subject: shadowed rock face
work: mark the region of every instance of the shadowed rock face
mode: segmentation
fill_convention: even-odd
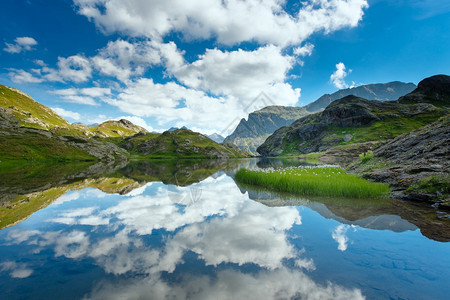
[[[269,106],[260,110],[250,113],[248,117],[248,120],[242,119],[232,134],[225,138],[224,143],[232,143],[236,145],[241,149],[250,153],[256,154],[256,148],[264,142],[265,138],[283,126],[287,126],[299,118],[308,114],[309,114],[304,108],[298,107]]]
[[[450,93],[450,76],[444,75],[438,75],[427,78],[420,82],[417,88],[414,92],[415,93],[419,91],[421,91],[425,93],[429,93],[441,95],[449,95]]]
[[[444,75],[437,75],[425,79],[420,82],[418,86],[414,91],[407,95],[403,97],[399,98],[398,102],[410,104],[411,103],[430,103],[437,106],[444,107],[449,107],[450,99],[450,76]]]

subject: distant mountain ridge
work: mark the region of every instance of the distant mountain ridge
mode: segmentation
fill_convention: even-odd
[[[231,134],[224,139],[224,143],[233,143],[241,149],[252,154],[256,154],[256,149],[268,136],[281,127],[289,125],[295,120],[308,114],[305,108],[299,107],[275,106],[269,106],[254,112],[250,113],[247,120],[242,119],[232,134]]]
[[[332,94],[325,94],[315,101],[303,107],[269,106],[257,111],[250,113],[247,120],[242,119],[232,134],[226,137],[224,142],[229,142],[234,144],[243,150],[252,154],[257,155],[256,149],[265,141],[267,137],[282,127],[291,125],[295,120],[313,113],[321,111],[327,107],[332,102],[343,97],[351,95],[372,100],[386,101],[391,100],[396,100],[400,97],[413,91],[417,86],[412,83],[406,83],[396,81],[388,83],[363,85],[358,87],[340,90]]]
[[[397,99],[411,92],[416,89],[416,85],[412,83],[405,83],[398,81],[379,84],[371,84],[358,86],[353,88],[343,89],[331,94],[325,94],[313,102],[305,106],[306,110],[312,113],[320,111],[324,109],[332,102],[347,96],[352,95],[369,100],[388,101]]]
[[[214,133],[210,135],[208,135],[206,136],[217,143],[223,143],[225,138],[221,135],[216,133]]]

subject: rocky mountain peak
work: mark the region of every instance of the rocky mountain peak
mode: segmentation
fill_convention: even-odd
[[[136,126],[131,122],[125,119],[120,119],[119,122],[126,127],[133,128]]]
[[[421,91],[427,93],[450,94],[450,76],[444,75],[436,75],[425,79],[421,81],[418,85],[417,91]]]

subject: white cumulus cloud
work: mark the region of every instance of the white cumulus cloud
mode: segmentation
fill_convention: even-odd
[[[24,70],[13,69],[9,69],[9,74],[8,74],[12,81],[18,83],[40,83],[44,81],[44,79],[35,76],[31,73]]]
[[[337,64],[336,65],[336,71],[330,76],[330,80],[333,84],[336,87],[340,89],[348,88],[349,87],[347,83],[345,82],[345,78],[348,74],[346,71],[346,66],[344,65],[345,64],[341,62]],[[351,72],[351,70],[348,71]]]
[[[56,107],[54,107],[50,109],[54,110],[58,115],[59,115],[65,118],[68,118],[79,121],[78,120],[80,119],[80,114],[76,112],[69,111],[62,108]]]
[[[50,92],[59,96],[60,96],[61,100],[65,102],[82,104],[95,106],[99,105],[95,98],[101,98],[111,94],[111,88],[89,87],[91,88],[70,88],[51,91]]]
[[[20,52],[33,50],[33,46],[37,45],[38,43],[34,38],[30,37],[17,37],[14,41],[14,43],[5,43],[6,47],[3,49],[5,52],[12,53],[20,53]]]
[[[216,38],[220,44],[232,45],[245,41],[255,41],[261,44],[272,44],[284,46],[301,43],[312,34],[319,31],[330,32],[345,27],[355,27],[361,19],[368,4],[366,0],[313,0],[302,2],[300,9],[290,15],[284,8],[285,1],[279,0],[230,0],[226,1],[216,0],[199,0],[195,1],[175,0],[160,1],[156,0],[130,0],[125,2],[120,0],[74,0],[80,14],[89,18],[103,31],[110,33],[118,31],[133,36],[145,36],[155,39],[159,39],[172,32],[181,32],[185,38],[202,39]]]

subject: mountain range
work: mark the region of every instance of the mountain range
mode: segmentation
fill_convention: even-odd
[[[310,114],[324,110],[330,103],[338,99],[351,95],[368,99],[382,101],[395,100],[404,95],[414,90],[417,87],[412,83],[406,83],[395,81],[382,84],[371,84],[347,89],[343,89],[331,94],[325,94],[313,102],[303,107],[269,106],[257,111],[250,113],[247,120],[242,119],[232,134],[226,137],[224,141],[234,144],[244,151],[248,152],[254,155],[258,155],[256,150],[266,139],[270,135],[278,129],[282,127],[291,125],[296,120]]]
[[[437,120],[447,114],[447,110],[441,106],[449,106],[447,99],[449,91],[444,90],[439,93],[439,88],[429,88],[427,87],[441,81],[449,76],[442,75],[429,78],[422,81],[414,91],[394,101],[387,101],[369,100],[352,95],[334,101],[326,107],[323,111],[300,118],[289,126],[283,127],[274,132],[257,150],[262,156],[274,156],[291,154],[319,152],[324,151],[334,146],[348,144],[391,139],[404,133],[412,131]]]

